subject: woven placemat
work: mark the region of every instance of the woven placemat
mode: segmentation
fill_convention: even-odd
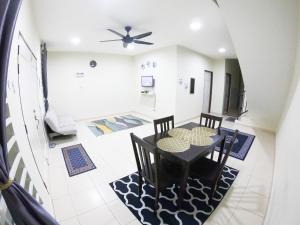
[[[184,140],[188,140],[186,141],[190,140],[192,133],[192,131],[184,128],[175,128],[170,130],[169,129],[168,134],[171,136],[175,138],[181,139]]]
[[[183,152],[189,149],[190,148],[190,144],[189,141],[177,138],[171,137],[170,138],[166,138],[160,139],[157,143],[157,147],[164,151],[175,153],[178,152]]]
[[[200,146],[207,146],[212,144],[213,143],[213,139],[210,137],[216,134],[216,130],[210,128],[204,127],[197,127],[192,129],[190,143],[191,145]]]
[[[204,135],[201,136],[196,134],[197,133],[192,133],[190,140],[190,144],[192,145],[199,146],[207,146],[212,144],[213,142],[213,140],[210,136]]]
[[[209,128],[205,127],[196,127],[192,129],[192,133],[196,133],[196,135],[203,136],[211,136],[216,135],[217,131],[214,129]]]

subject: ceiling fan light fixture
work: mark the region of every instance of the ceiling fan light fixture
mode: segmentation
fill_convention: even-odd
[[[134,50],[135,47],[134,44],[130,43],[131,44],[128,44],[126,48],[129,50]]]

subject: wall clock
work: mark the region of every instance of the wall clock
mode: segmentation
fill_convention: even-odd
[[[90,63],[90,67],[95,68],[97,66],[97,62],[95,60],[91,60]]]

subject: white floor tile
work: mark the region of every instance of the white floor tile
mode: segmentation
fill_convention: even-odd
[[[268,199],[268,198],[257,194],[252,192],[249,192],[246,190],[237,207],[237,209],[248,211],[250,211],[255,214],[263,217],[265,214],[267,209]]]
[[[118,222],[122,225],[126,225],[131,222],[135,220],[136,219],[135,217],[125,205],[119,200],[116,200],[108,204],[108,206],[112,212],[115,217],[117,218]]]
[[[105,202],[108,203],[117,199],[118,199],[118,197],[108,183],[103,183],[98,185],[97,184],[97,189]]]
[[[65,197],[60,198],[53,201],[53,202],[54,207],[55,215],[58,221],[62,221],[73,217],[76,216],[75,210],[74,210],[72,202],[70,197],[69,196],[65,196]]]
[[[60,221],[60,225],[80,225],[79,221],[78,221],[77,217],[73,217],[75,218],[68,219],[61,222]]]
[[[90,189],[94,187],[96,187],[95,186],[90,178],[88,174],[90,172],[86,172],[86,173],[81,174],[71,177],[70,177],[66,179],[67,181],[68,189],[71,194],[75,194],[78,192],[84,192],[84,190]]]
[[[137,221],[139,220],[135,220],[131,222],[127,225],[141,225],[141,222]]]
[[[87,189],[77,193],[73,194],[71,194],[72,201],[77,215],[81,214],[97,207],[104,204],[104,202],[97,190],[96,188],[90,188],[92,189]]]
[[[210,217],[209,217],[205,223],[205,225],[227,225],[235,210],[235,208],[231,207],[223,206],[225,205],[220,204]]]
[[[237,209],[234,212],[233,216],[231,217],[229,223],[228,221],[228,225],[262,225],[264,220],[263,221],[263,217],[257,215],[251,212],[251,210]]]
[[[86,213],[79,215],[80,224],[85,225],[101,225],[114,224],[118,224],[116,220],[109,209],[108,209],[106,205],[103,205],[101,206],[89,211]]]

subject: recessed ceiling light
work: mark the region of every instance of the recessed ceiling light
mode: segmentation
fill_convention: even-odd
[[[226,51],[226,49],[224,48],[220,48],[217,50],[221,53],[225,53]]]
[[[190,25],[190,29],[194,31],[197,31],[201,29],[202,28],[202,24],[199,22],[192,22]]]
[[[80,38],[76,37],[72,37],[74,38],[70,38],[72,39],[70,40],[73,45],[77,45],[80,44],[81,41]]]
[[[127,47],[128,50],[134,50],[135,47],[134,44],[130,43],[132,44],[128,44]]]

